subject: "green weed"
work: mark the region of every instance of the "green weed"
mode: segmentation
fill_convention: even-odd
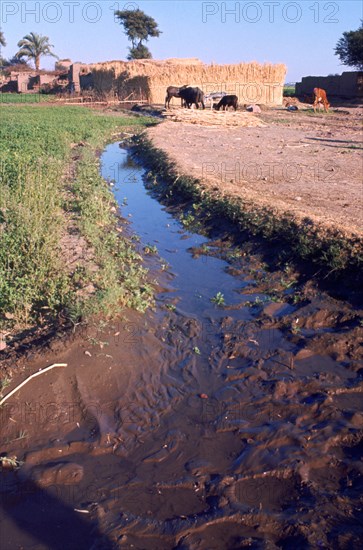
[[[215,303],[216,305],[221,306],[225,305],[225,300],[224,296],[221,292],[217,292],[217,293],[212,299],[211,297],[211,302]]]
[[[156,245],[152,245],[148,244],[143,248],[144,253],[148,255],[155,255],[158,253],[158,249],[157,249]]]

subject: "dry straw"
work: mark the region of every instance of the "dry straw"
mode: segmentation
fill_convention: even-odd
[[[98,63],[90,66],[93,75],[96,91],[107,93],[116,92],[120,99],[130,98],[149,101],[150,103],[164,104],[166,88],[171,85],[179,86],[186,85],[198,86],[206,93],[221,91],[238,95],[240,103],[262,103],[268,105],[281,105],[283,88],[286,74],[286,66],[282,64],[259,64],[255,62],[230,65],[204,64],[195,58],[189,59],[172,59],[163,61],[151,60],[140,60],[127,62],[117,61]]]
[[[164,117],[168,120],[176,122],[181,122],[200,125],[202,126],[219,127],[262,127],[267,126],[261,119],[248,112],[231,111],[227,112],[218,111],[207,109],[176,109],[174,108],[165,112],[164,113]]]

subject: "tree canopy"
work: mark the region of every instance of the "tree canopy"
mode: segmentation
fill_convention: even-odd
[[[339,40],[336,46],[335,51],[335,55],[338,55],[343,65],[347,65],[362,70],[363,68],[363,20],[360,27],[356,31],[344,32],[342,37]]]
[[[138,44],[137,46],[129,49],[130,54],[129,52],[128,58],[129,60],[136,59],[151,59],[152,55],[150,51],[146,46],[142,44]]]
[[[50,49],[54,46],[49,43],[49,38],[46,36],[42,36],[32,32],[31,33],[23,37],[23,39],[18,42],[19,51],[14,55],[18,58],[26,57],[34,61],[36,70],[39,70],[40,64],[40,56],[52,56],[58,58]]]
[[[0,33],[0,45],[4,47],[6,46],[6,42],[4,34],[1,30]]]
[[[31,69],[31,66],[24,59],[18,58],[14,56],[8,59],[2,59],[2,66],[5,67],[9,67],[16,66],[24,68]]]
[[[149,37],[158,37],[161,33],[155,20],[151,17],[147,15],[141,10],[137,9],[138,10],[130,10],[116,11],[115,14],[124,28],[125,33],[133,46],[129,50],[128,60],[129,59],[153,58],[149,49],[142,43],[148,41]]]

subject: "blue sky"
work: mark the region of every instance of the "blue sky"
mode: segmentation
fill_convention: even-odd
[[[141,9],[156,20],[163,34],[158,38],[150,39],[148,45],[155,59],[165,59],[169,57],[198,57],[205,63],[269,62],[286,64],[288,68],[286,81],[298,81],[303,76],[336,74],[350,69],[341,65],[338,57],[334,55],[334,47],[344,31],[357,30],[363,17],[361,0],[326,1],[318,0],[287,1],[283,0],[240,1],[224,2],[191,0],[184,1],[162,0],[157,1],[149,0],[133,2],[101,0],[45,0],[39,1],[1,0],[1,27],[6,37],[7,45],[0,54],[5,57],[11,57],[17,50],[17,42],[26,34],[32,31],[48,36],[56,54],[61,58],[69,58],[86,63],[126,58],[129,44],[121,26],[114,19],[113,14],[116,9]],[[50,57],[41,60],[41,68],[54,68],[54,59]]]

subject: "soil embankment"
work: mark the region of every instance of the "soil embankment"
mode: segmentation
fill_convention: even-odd
[[[224,195],[241,197],[256,204],[275,209],[279,213],[290,211],[300,220],[306,217],[325,227],[338,229],[348,236],[354,234],[363,235],[362,142],[362,107],[346,109],[337,109],[328,115],[310,114],[306,111],[292,112],[285,110],[270,110],[257,115],[251,115],[251,126],[255,126],[256,117],[265,123],[265,127],[212,126],[203,126],[204,112],[199,112],[200,124],[168,121],[149,130],[148,134],[154,145],[167,153],[171,160],[175,161],[181,172],[197,179],[209,189],[217,188]],[[236,118],[242,114],[231,112],[214,113],[215,120]],[[179,109],[180,118],[184,113]]]

